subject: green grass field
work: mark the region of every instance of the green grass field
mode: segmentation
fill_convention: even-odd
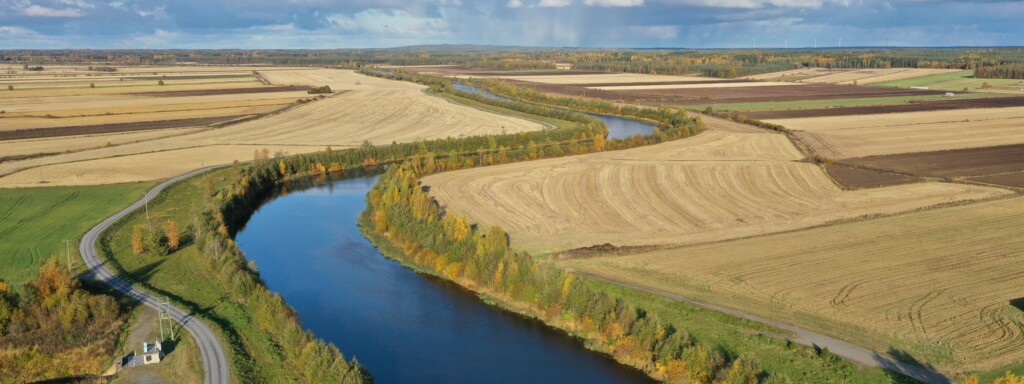
[[[40,265],[51,256],[59,256],[63,262],[66,254],[65,240],[71,240],[71,258],[79,271],[84,267],[77,251],[80,238],[90,227],[142,197],[151,184],[147,183],[135,183],[99,186],[22,188],[18,189],[0,189],[0,278],[17,283],[23,282],[35,276]]]
[[[789,342],[781,338],[782,331],[762,324],[711,311],[648,293],[604,282],[587,279],[593,287],[624,299],[671,323],[685,325],[687,332],[697,340],[713,347],[720,347],[756,361],[763,370],[785,374],[795,383],[914,383],[913,379],[900,376],[878,368],[864,368],[834,356],[822,356],[813,348]]]
[[[943,95],[901,96],[863,98],[856,98],[768,102],[734,103],[726,103],[687,105],[678,106],[686,109],[703,111],[709,106],[720,111],[741,111],[746,112],[780,110],[809,109],[891,105],[904,104],[910,101],[946,100],[961,99],[969,99],[995,97],[1006,97],[1006,94],[986,93],[974,93],[958,94],[954,97],[947,97]]]
[[[984,82],[994,87],[1010,86],[1020,84],[1024,84],[1024,81],[1012,79],[992,79],[974,78],[973,70],[966,70],[964,71],[919,77],[873,84],[869,86],[883,86],[905,88],[916,86],[928,87],[932,89],[956,91],[962,91],[965,89],[972,91],[979,90]]]

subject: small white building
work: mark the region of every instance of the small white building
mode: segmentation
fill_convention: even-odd
[[[948,97],[954,97],[956,96],[955,93],[951,92],[949,92],[945,93],[945,96]]]
[[[555,68],[559,70],[571,70],[572,68],[572,64],[570,63],[555,63]]]
[[[162,347],[160,341],[156,341],[156,342],[152,344],[144,342],[142,351],[141,356],[143,365],[147,365],[157,363],[159,363],[164,355],[163,354]]]

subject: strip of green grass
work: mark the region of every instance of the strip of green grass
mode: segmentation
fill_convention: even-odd
[[[62,261],[66,256],[65,240],[70,240],[71,258],[80,271],[83,265],[78,253],[78,241],[87,230],[107,217],[142,197],[145,191],[151,187],[151,182],[100,186],[46,187],[9,189],[0,189],[0,278],[14,282],[22,282],[35,276],[40,265],[52,256],[60,256]]]
[[[879,368],[863,368],[834,355],[821,354],[813,348],[789,342],[779,337],[783,331],[758,323],[701,308],[648,293],[613,284],[587,279],[594,288],[619,297],[644,309],[670,323],[685,324],[687,332],[696,339],[712,347],[720,347],[755,361],[766,371],[785,374],[795,383],[861,383],[865,384],[886,383],[914,383],[914,380]]]
[[[970,90],[979,90],[984,83],[988,83],[992,87],[1010,86],[1024,83],[1020,80],[1010,79],[993,79],[975,78],[973,70],[961,71],[913,78],[873,84],[870,86],[881,86],[907,88],[914,86],[927,87],[940,90],[961,91],[965,89]]]
[[[984,93],[965,93],[950,97],[939,95],[899,96],[860,98],[830,99],[820,100],[807,100],[772,102],[730,103],[725,103],[690,105],[681,106],[693,110],[703,110],[709,107],[722,111],[743,111],[747,112],[760,111],[805,109],[814,109],[850,107],[892,105],[903,104],[912,101],[970,99],[996,97],[1006,97],[1006,94]]]

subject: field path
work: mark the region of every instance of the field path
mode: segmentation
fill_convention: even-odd
[[[142,206],[157,196],[167,187],[177,182],[212,169],[214,167],[207,167],[189,172],[166,181],[153,188],[141,199],[119,212],[111,216],[87,232],[80,243],[80,253],[88,268],[83,277],[100,281],[136,300],[159,311],[159,299],[155,296],[134,287],[107,268],[96,250],[96,243],[101,234],[116,222]],[[230,369],[224,348],[215,333],[205,324],[191,314],[175,306],[170,306],[170,316],[192,335],[198,345],[204,372],[204,384],[226,384],[230,382]]]
[[[908,376],[926,383],[945,384],[956,383],[941,373],[914,363],[898,361],[861,346],[789,324],[769,319],[732,308],[701,302],[687,297],[646,286],[600,276],[572,269],[572,273],[592,279],[617,285],[645,292],[705,309],[718,312],[764,324],[791,332],[794,336],[786,338],[797,343],[818,348],[827,348],[832,353],[865,366],[881,368]]]

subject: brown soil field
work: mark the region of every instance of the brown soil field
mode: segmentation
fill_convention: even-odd
[[[993,97],[987,98],[952,100],[918,101],[902,104],[879,106],[851,107],[843,107],[816,109],[803,109],[768,111],[762,111],[744,112],[748,117],[759,119],[778,119],[812,117],[861,115],[872,114],[932,111],[963,109],[1018,107],[1024,106],[1024,97]]]
[[[912,153],[856,158],[843,160],[847,163],[882,169],[889,169],[907,173],[944,177],[971,177],[1024,171],[1024,144],[918,153]]]
[[[842,159],[846,158],[984,147],[1024,143],[1024,107],[970,109],[847,116],[765,120],[770,123],[778,124],[796,131],[798,136],[815,148],[817,152],[828,158]]]
[[[627,84],[631,86],[647,86],[670,85],[714,84],[743,83],[751,83],[751,81],[745,80],[729,80],[717,79],[719,80],[683,81],[665,81],[643,82],[632,82]],[[594,88],[620,86],[627,85],[623,83],[614,82],[610,83],[590,83],[572,84],[577,87]]]
[[[784,135],[771,133],[737,133],[712,130],[691,138],[635,149],[462,170],[427,176],[423,181],[445,208],[466,216],[478,224],[503,226],[520,247],[541,254],[608,243],[618,246],[696,244],[798,229],[871,215],[899,213],[941,204],[1007,195],[1007,190],[969,185],[931,182],[855,191],[842,191],[817,165],[796,161],[803,157]]]
[[[1012,198],[926,210],[766,236],[633,254],[561,261],[566,267],[613,280],[726,306],[811,329],[881,351],[897,351],[949,374],[991,370],[1024,361],[1024,312],[1013,305],[1023,297],[1019,287],[1024,285],[1024,214],[1024,197]]]
[[[655,75],[626,73],[601,73],[599,74],[567,74],[563,76],[554,75],[540,76],[499,76],[506,79],[536,83],[570,85],[597,83],[618,83],[623,85],[627,85],[637,82],[666,82],[689,81],[714,81],[719,79],[708,77]]]
[[[879,172],[858,168],[836,165],[830,165],[826,167],[826,172],[837,182],[847,188],[855,189],[880,187],[904,184],[917,181],[914,177],[896,174]]]
[[[822,83],[844,85],[852,84],[856,81],[860,85],[905,79],[961,71],[957,69],[937,69],[915,68],[889,68],[887,69],[864,69],[850,70],[822,75],[799,80],[800,82],[815,83]]]
[[[1005,186],[1024,189],[1024,172],[1015,172],[1013,173],[1009,173],[985,176],[970,178],[967,180],[984,183]]]
[[[653,105],[672,104],[706,104],[716,102],[730,103],[743,102],[792,101],[815,99],[827,99],[942,94],[942,91],[919,90],[888,88],[877,88],[823,84],[794,84],[758,87],[738,87],[670,89],[621,90],[615,91],[585,88],[573,85],[550,84],[522,81],[511,81],[518,85],[528,87],[542,92],[603,99],[608,100],[628,100],[641,104]]]
[[[387,80],[359,75],[351,71],[335,70],[304,70],[300,71],[275,71],[262,74],[274,84],[329,85],[336,91],[347,91],[320,101],[299,106],[279,114],[218,129],[208,130],[193,134],[74,153],[0,164],[0,186],[9,187],[39,185],[39,170],[32,167],[42,166],[43,178],[51,185],[76,185],[161,179],[186,172],[200,166],[251,160],[254,150],[266,148],[274,152],[281,150],[294,153],[319,151],[329,145],[337,148],[357,146],[367,140],[374,143],[407,142],[417,140],[535,130],[545,127],[540,123],[499,115],[460,105],[423,93],[424,87],[410,83]],[[183,158],[174,161],[174,156],[188,156],[187,161]]]
[[[179,129],[166,129],[154,131],[128,132],[112,134],[70,136],[53,138],[5,141],[0,142],[0,159],[43,154],[53,154],[79,151],[104,147],[108,145],[119,145],[181,135],[185,135],[197,132],[206,128],[183,128]]]
[[[255,115],[267,113],[295,104],[294,99],[285,99],[281,100],[269,100],[251,105],[245,105],[238,107],[216,107],[216,104],[210,105],[210,109],[180,109],[172,108],[166,111],[156,112],[139,112],[112,114],[89,115],[82,117],[67,117],[57,118],[35,117],[20,117],[0,118],[0,132],[18,130],[100,125],[132,123],[141,123],[179,119],[185,114],[191,118],[203,118],[225,116]],[[165,109],[160,106],[153,109]]]
[[[118,114],[148,113],[152,112],[194,110],[286,103],[290,103],[300,99],[306,99],[312,96],[304,92],[283,92],[281,93],[254,93],[234,95],[190,96],[173,98],[147,97],[128,95],[64,96],[36,97],[30,98],[8,99],[0,101],[0,107],[5,118],[21,116],[42,116],[51,115],[59,117],[73,117]]]
[[[0,131],[0,141],[11,140],[17,140],[95,134],[105,134],[123,132],[153,130],[188,127],[201,127],[238,119],[244,116],[219,116],[215,117],[193,118],[170,120],[97,125],[60,127],[61,128],[45,128],[4,131]]]
[[[652,85],[622,84],[613,86],[587,87],[591,89],[597,89],[611,91],[634,91],[657,90],[696,89],[731,88],[768,87],[783,86],[797,86],[804,85],[799,83],[769,82],[747,81],[745,82],[688,82],[688,84],[664,84]]]
[[[767,81],[797,81],[802,79],[843,72],[847,70],[841,69],[815,68],[802,68],[798,69],[754,75],[742,77],[740,79],[748,80]]]

